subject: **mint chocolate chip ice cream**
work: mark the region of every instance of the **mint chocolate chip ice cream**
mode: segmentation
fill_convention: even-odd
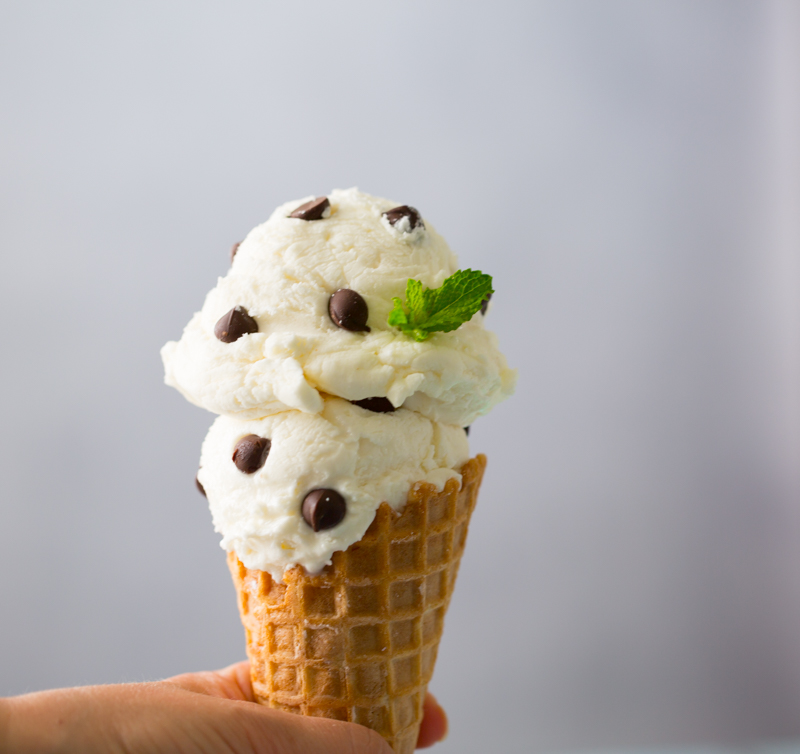
[[[351,189],[285,203],[233,249],[231,266],[186,327],[180,340],[162,348],[167,381],[193,403],[220,415],[205,439],[197,481],[208,500],[224,549],[234,551],[245,567],[268,572],[279,581],[285,570],[299,564],[313,574],[363,536],[382,501],[400,511],[413,482],[426,481],[441,489],[470,457],[465,428],[513,392],[516,377],[498,348],[496,337],[484,327],[485,302],[473,301],[466,316],[447,319],[446,331],[389,324],[425,313],[424,291],[441,288],[451,298],[454,282],[471,277],[459,271],[455,255],[419,210]]]

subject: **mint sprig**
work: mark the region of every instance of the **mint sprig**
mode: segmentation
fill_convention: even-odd
[[[467,269],[458,271],[444,280],[442,285],[435,289],[424,289],[420,280],[408,279],[404,301],[397,297],[393,297],[394,307],[388,317],[389,325],[396,327],[419,342],[426,340],[434,332],[448,332],[456,329],[480,310],[482,302],[493,292],[491,276],[478,271]]]

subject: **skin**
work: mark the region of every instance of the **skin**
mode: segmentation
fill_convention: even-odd
[[[241,662],[219,671],[182,674],[160,682],[83,687],[45,691],[0,700],[0,751],[18,754],[56,754],[79,751],[85,754],[128,754],[169,752],[173,754],[392,754],[392,750],[377,733],[359,725],[312,717],[303,717],[267,708],[254,703],[248,662]],[[446,736],[447,717],[430,693],[424,703],[424,715],[417,748],[429,747]]]

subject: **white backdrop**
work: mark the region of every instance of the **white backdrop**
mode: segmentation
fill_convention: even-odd
[[[223,554],[193,480],[202,437],[213,418],[162,385],[159,347],[177,335],[227,266],[228,248],[283,201],[351,185],[419,207],[469,266],[493,273],[497,292],[489,321],[520,378],[518,395],[472,427],[471,444],[491,459],[432,687],[451,714],[451,732],[441,754],[747,741],[800,736],[800,219],[800,3],[790,0],[433,3],[63,2],[0,2],[0,310],[5,335],[1,363],[0,695],[62,685],[149,679],[227,664],[243,656],[243,639]]]

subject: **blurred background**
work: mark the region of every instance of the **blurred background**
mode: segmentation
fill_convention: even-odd
[[[517,395],[473,426],[471,445],[491,459],[431,688],[450,713],[451,734],[436,752],[536,752],[645,747],[733,745],[800,739],[800,2],[789,0],[405,2],[46,2],[0,2],[0,308],[5,336],[0,370],[2,502],[0,506],[0,695],[67,685],[143,680],[225,665],[244,657],[244,641],[224,556],[194,479],[201,441],[213,418],[163,385],[159,347],[177,336],[228,266],[228,249],[283,201],[350,186],[417,206],[468,266],[492,273],[497,291],[488,321],[520,376]]]

